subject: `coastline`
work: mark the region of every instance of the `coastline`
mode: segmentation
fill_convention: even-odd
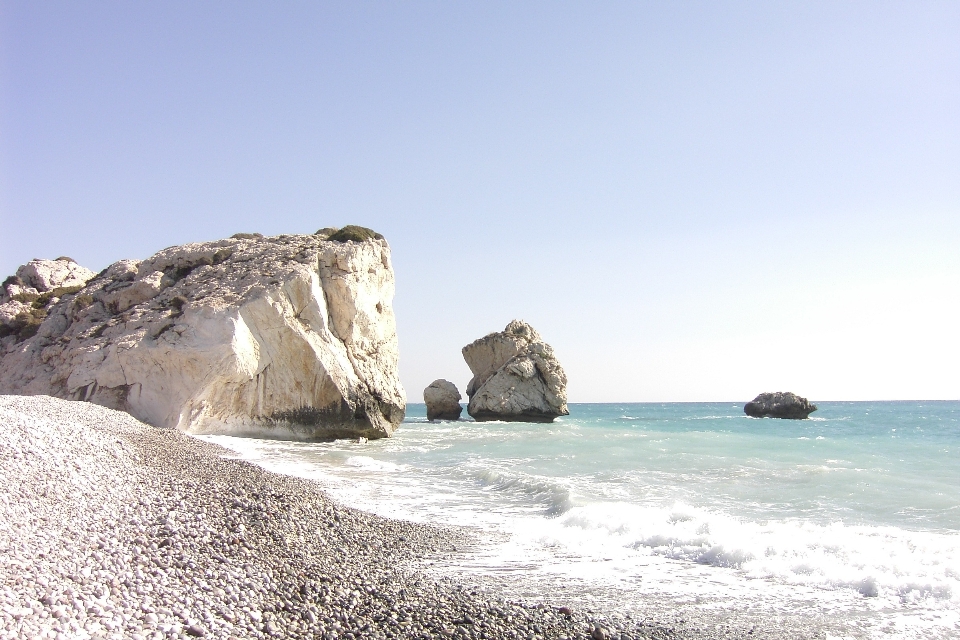
[[[314,482],[273,473],[231,456],[232,452],[175,431],[150,427],[125,414],[90,404],[43,397],[1,396],[0,415],[3,425],[0,455],[4,516],[0,531],[2,594],[0,638],[54,637],[197,638],[442,638],[693,638],[824,637],[815,624],[788,628],[775,623],[768,629],[677,620],[670,610],[646,622],[610,607],[594,613],[570,601],[521,602],[498,595],[495,587],[480,589],[461,579],[431,576],[427,564],[456,565],[478,541],[470,529],[425,525],[383,518],[334,503]]]

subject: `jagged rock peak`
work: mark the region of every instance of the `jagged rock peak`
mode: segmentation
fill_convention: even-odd
[[[747,416],[760,418],[767,417],[786,419],[807,419],[809,414],[817,410],[817,406],[806,399],[791,392],[766,392],[758,395],[755,399],[744,406],[744,411]]]
[[[82,267],[69,257],[61,257],[54,260],[35,259],[19,267],[16,274],[8,277],[4,280],[0,289],[0,339],[13,335],[17,339],[25,339],[35,335],[46,315],[46,308],[62,296],[74,293],[82,288],[95,274],[91,271]]]
[[[147,423],[197,433],[223,433],[302,438],[381,437],[390,435],[403,418],[406,403],[398,375],[398,344],[393,310],[394,279],[388,243],[380,237],[340,243],[319,235],[285,235],[270,237],[244,233],[222,240],[170,247],[145,260],[119,260],[80,287],[26,303],[39,318],[30,332],[5,321],[0,308],[0,393],[39,394],[89,401],[128,412]]]
[[[532,326],[520,320],[513,320],[500,332],[492,333],[471,343],[462,349],[463,356],[473,374],[466,391],[469,398],[468,413],[478,421],[491,420],[549,422],[559,416],[568,414],[566,403],[566,375],[552,349]]]
[[[83,285],[95,275],[92,271],[81,266],[69,257],[60,257],[55,260],[35,259],[19,267],[16,274],[26,287],[32,287],[41,292],[51,291],[56,288]]]
[[[426,406],[428,420],[458,420],[463,409],[459,402],[462,396],[454,384],[444,379],[437,379],[424,389],[423,395]]]

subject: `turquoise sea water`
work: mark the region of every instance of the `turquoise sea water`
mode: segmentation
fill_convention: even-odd
[[[569,415],[550,424],[426,422],[424,405],[409,405],[407,419],[393,438],[373,442],[294,443],[206,435],[269,468],[317,479],[341,501],[385,515],[426,522],[472,525],[499,535],[472,568],[476,571],[510,571],[527,576],[569,575],[592,584],[641,593],[655,576],[658,595],[696,596],[698,602],[804,593],[826,611],[847,606],[861,615],[885,617],[904,635],[942,638],[960,629],[960,402],[823,402],[808,421],[749,419],[735,403],[572,404]]]

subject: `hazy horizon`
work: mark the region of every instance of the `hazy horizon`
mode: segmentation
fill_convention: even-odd
[[[95,272],[121,258],[144,258],[167,246],[230,236],[235,232],[311,233],[322,227],[360,224],[386,235],[393,254],[402,381],[412,403],[435,378],[451,379],[463,393],[470,374],[459,349],[517,317],[531,323],[554,348],[568,375],[570,402],[744,402],[764,391],[791,391],[815,401],[960,399],[960,37],[960,5],[953,3],[608,3],[214,4],[36,3],[0,1],[0,278],[32,258],[68,255]]]

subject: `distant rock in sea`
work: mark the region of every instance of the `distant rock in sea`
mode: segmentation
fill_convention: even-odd
[[[265,237],[245,232],[228,239],[170,247],[145,260],[120,260],[96,275],[64,257],[54,261],[34,260],[4,282],[0,306],[0,393],[50,396],[88,401],[127,412],[145,422],[193,433],[218,433],[312,439],[390,436],[405,416],[405,395],[398,377],[398,343],[393,309],[394,279],[387,242],[368,228],[350,227],[343,233]]]
[[[471,343],[462,349],[463,356],[473,375],[466,390],[469,399],[468,412],[477,421],[497,420],[527,422],[552,422],[555,418],[569,413],[566,404],[566,375],[550,346],[544,342],[533,327],[523,321],[513,320],[502,332],[492,333]]]
[[[453,383],[443,379],[437,379],[424,389],[423,395],[426,406],[428,420],[458,420],[463,409],[459,402],[462,396]]]
[[[744,406],[744,413],[749,416],[758,418],[767,417],[786,419],[807,419],[809,414],[817,410],[817,406],[806,399],[791,392],[776,392],[774,393],[762,393]]]

